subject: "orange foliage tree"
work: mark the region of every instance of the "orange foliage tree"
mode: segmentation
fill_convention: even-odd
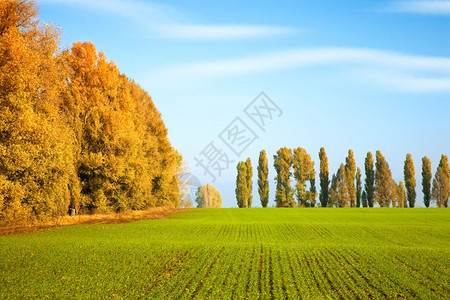
[[[120,211],[128,209],[140,209],[151,206],[179,206],[180,192],[178,183],[176,154],[167,137],[167,130],[151,98],[141,87],[121,73],[113,62],[108,61],[102,52],[98,53],[92,43],[74,43],[71,48],[60,53],[58,28],[42,24],[38,21],[35,1],[26,0],[4,0],[0,5],[0,220],[19,221],[42,220],[67,213],[69,208],[74,208],[78,211]]]
[[[7,220],[19,220],[26,221],[37,219],[41,220],[66,213],[69,205],[71,194],[77,194],[77,182],[74,170],[70,132],[61,119],[58,108],[62,83],[58,62],[55,54],[58,48],[58,33],[55,27],[41,25],[36,19],[37,13],[34,3],[29,1],[7,1],[0,2],[0,129],[0,218]]]

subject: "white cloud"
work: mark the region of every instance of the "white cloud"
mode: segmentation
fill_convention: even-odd
[[[442,57],[414,56],[393,52],[378,50],[359,48],[309,48],[303,49],[274,52],[251,56],[243,58],[186,64],[175,68],[180,72],[184,74],[214,76],[233,75],[245,73],[251,73],[306,66],[339,64],[343,65],[348,64],[365,66],[369,65],[414,70],[444,72],[450,72],[450,58]]]
[[[103,12],[115,14],[129,19],[157,36],[169,38],[194,39],[229,39],[256,38],[281,35],[295,32],[297,30],[291,27],[245,24],[227,24],[225,25],[195,24],[179,21],[185,18],[178,12],[166,6],[137,0],[98,0],[94,1],[90,0],[40,0],[43,3],[80,6],[98,12]]]
[[[186,24],[182,25],[179,24],[175,25],[169,25],[161,28],[164,33],[172,37],[188,39],[222,39],[245,38],[273,36],[291,33],[295,31],[293,28],[286,27],[272,26],[248,25],[188,25]]]
[[[450,15],[450,1],[422,1],[414,0],[412,1],[402,1],[394,2],[388,7],[388,11],[408,13],[428,14],[437,15]]]
[[[412,76],[404,73],[387,71],[373,70],[369,70],[365,71],[358,71],[356,74],[364,79],[390,88],[391,89],[401,91],[416,92],[420,93],[439,92],[450,93],[450,75],[441,78],[431,77],[427,77],[422,75]]]
[[[159,72],[158,76],[169,78],[176,76],[190,80],[195,79],[210,79],[215,77],[236,76],[290,69],[298,69],[319,66],[336,66],[344,70],[352,70],[353,75],[355,70],[360,70],[355,77],[361,76],[372,82],[391,87],[396,86],[399,90],[438,92],[450,92],[450,58],[444,57],[417,56],[381,50],[358,48],[311,48],[286,51],[272,52],[242,58],[193,63],[175,66]]]

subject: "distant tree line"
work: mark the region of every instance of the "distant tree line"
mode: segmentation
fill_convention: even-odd
[[[114,63],[110,61],[90,43],[74,43],[72,47],[63,51],[59,50],[59,36],[57,27],[41,24],[38,19],[37,8],[34,1],[20,0],[0,1],[0,221],[41,220],[66,214],[70,207],[78,211],[120,211],[128,209],[140,209],[152,206],[178,206],[180,195],[177,176],[182,159],[172,147],[167,137],[167,130],[151,98],[140,86],[120,72]]]
[[[361,169],[356,166],[353,150],[349,150],[345,161],[331,177],[331,182],[328,164],[328,160],[324,147],[319,150],[320,169],[319,176],[320,186],[319,201],[321,207],[373,207],[376,203],[381,207],[414,207],[416,200],[416,187],[414,163],[411,154],[407,153],[404,165],[404,182],[395,183],[388,163],[382,153],[378,150],[375,154],[375,161],[371,152],[367,153],[364,165],[365,176],[364,187],[361,178]],[[315,207],[317,195],[315,184],[315,177],[314,162],[304,148],[299,148],[292,149],[285,147],[279,149],[273,157],[276,174],[275,180],[276,184],[275,201],[277,207]],[[426,156],[422,158],[422,189],[424,197],[424,206],[429,207],[432,199],[438,207],[448,207],[448,200],[450,196],[450,176],[448,156],[442,155],[433,180],[430,160]],[[236,195],[238,207],[251,207],[252,192],[251,187],[252,175],[250,158],[245,162],[239,162],[237,166]],[[262,207],[267,207],[269,195],[268,170],[266,152],[262,150],[259,157],[258,172],[258,189]]]

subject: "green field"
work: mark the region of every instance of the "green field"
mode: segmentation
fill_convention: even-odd
[[[0,237],[0,299],[17,298],[147,298],[152,299],[221,298],[293,298],[367,298],[450,299],[450,209],[295,209],[251,209],[193,209],[172,215],[170,219],[141,221],[125,224],[67,226],[40,232]]]

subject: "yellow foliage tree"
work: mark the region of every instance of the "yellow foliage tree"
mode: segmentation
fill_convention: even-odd
[[[61,75],[58,62],[55,54],[58,48],[58,31],[53,27],[40,24],[37,20],[37,11],[32,1],[15,1],[11,0],[0,2],[0,134],[0,215],[3,220],[25,221],[45,219],[67,213],[71,199],[78,198],[78,186],[74,171],[71,138],[70,133],[61,119],[58,107],[62,86]]]
[[[102,52],[98,53],[93,44],[76,42],[70,49],[59,53],[59,36],[57,28],[41,24],[37,18],[36,1],[26,0],[5,0],[0,2],[0,219],[6,221],[17,221],[42,220],[67,213],[69,209],[95,211],[120,211],[128,209],[140,209],[151,206],[179,206],[180,192],[177,174],[177,156],[167,137],[167,130],[151,98],[141,87],[121,73],[113,62],[107,60]]]

